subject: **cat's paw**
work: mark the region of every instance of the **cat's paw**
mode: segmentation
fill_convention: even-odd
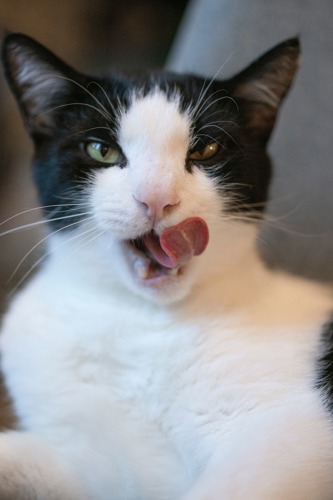
[[[50,447],[34,437],[24,433],[16,432],[0,433],[0,500],[83,500],[85,497],[79,486],[74,480],[66,469],[62,464],[55,452]]]

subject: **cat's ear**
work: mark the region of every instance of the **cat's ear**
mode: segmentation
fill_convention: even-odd
[[[53,110],[62,103],[66,102],[66,98],[70,95],[73,84],[73,80],[77,79],[78,74],[43,46],[28,36],[21,34],[11,33],[4,38],[2,53],[5,73],[11,88],[18,102],[29,131],[32,135],[40,133],[46,133],[53,127]]]
[[[244,99],[247,103],[247,117],[250,126],[255,128],[258,133],[268,138],[274,124],[279,107],[283,99],[286,95],[293,81],[298,66],[300,54],[300,44],[298,38],[292,38],[278,45],[259,58],[231,80],[233,87],[233,97]]]

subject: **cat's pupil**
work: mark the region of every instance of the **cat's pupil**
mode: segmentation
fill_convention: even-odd
[[[98,142],[90,142],[92,143],[88,144],[88,149],[89,147],[93,150],[96,151],[97,154],[104,158],[105,158],[108,153],[109,149],[110,148],[106,145],[102,143]]]
[[[108,154],[109,148],[109,147],[104,144],[97,144],[96,147],[96,149],[98,149],[100,153],[103,158]]]

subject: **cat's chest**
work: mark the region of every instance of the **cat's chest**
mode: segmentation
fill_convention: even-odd
[[[103,300],[100,296],[89,300],[77,290],[59,299],[44,297],[38,290],[24,299],[19,299],[6,323],[3,338],[3,361],[8,383],[24,427],[28,428],[61,446],[91,450],[92,446],[107,468],[112,450],[129,458],[129,467],[137,460],[136,453],[146,456],[162,474],[156,476],[156,483],[163,484],[163,471],[168,469],[174,478],[179,473],[179,485],[187,483],[187,471],[195,475],[213,453],[217,442],[228,438],[252,409],[282,403],[292,397],[293,387],[308,387],[309,374],[313,371],[319,331],[312,320],[308,325],[284,322],[267,325],[252,320],[244,313],[230,314],[218,307],[203,307],[208,301],[171,311],[114,299]],[[156,467],[156,456],[162,461]],[[151,477],[144,479],[150,485]],[[31,316],[31,306],[36,313]]]
[[[75,404],[76,408],[81,408],[80,419],[84,435],[93,417],[90,408],[96,409],[108,423],[115,421],[117,432],[145,436],[148,449],[164,446],[170,451],[170,447],[181,451],[181,460],[187,463],[190,470],[197,471],[213,452],[215,439],[229,433],[239,412],[249,410],[254,404],[253,396],[249,396],[249,388],[243,387],[247,375],[239,368],[246,362],[244,354],[235,355],[236,342],[231,339],[234,333],[229,320],[204,317],[193,321],[183,318],[157,320],[151,317],[148,321],[134,321],[121,315],[119,310],[113,324],[113,328],[100,333],[100,338],[85,342],[73,343],[67,355],[71,362],[66,379],[71,380],[75,392],[89,403],[89,409],[82,412],[82,404]],[[195,450],[200,445],[200,457]],[[73,404],[70,398],[68,405]]]
[[[143,415],[149,420],[156,423],[168,433],[183,425],[189,420],[200,427],[205,420],[220,421],[222,429],[227,421],[242,412],[260,404],[279,399],[295,382],[306,384],[314,369],[319,336],[313,324],[303,325],[265,326],[253,323],[241,314],[237,316],[230,314],[205,314],[191,317],[175,315],[162,316],[130,314],[113,310],[113,319],[99,325],[99,335],[87,337],[84,342],[77,336],[69,347],[67,356],[71,361],[68,367],[68,376],[81,387],[97,387],[106,394],[108,398],[134,416]]]
[[[43,381],[57,385],[57,377],[48,377],[52,373],[61,374],[60,380],[67,379],[67,387],[98,388],[97,393],[104,390],[108,398],[135,409],[142,408],[153,416],[170,414],[173,408],[187,408],[188,413],[199,414],[210,411],[230,413],[244,393],[255,394],[259,392],[249,390],[252,384],[261,384],[264,390],[270,391],[269,385],[282,384],[304,377],[311,371],[318,342],[318,332],[313,321],[306,326],[301,324],[265,325],[241,313],[229,314],[216,308],[204,309],[195,314],[185,311],[160,312],[140,307],[121,306],[117,300],[108,302],[98,301],[94,304],[87,302],[82,306],[82,296],[77,299],[77,311],[74,300],[68,307],[71,316],[62,305],[62,311],[52,310],[43,305],[43,310],[32,319],[28,310],[30,335],[11,335],[14,349],[22,350],[22,356],[17,358],[20,365],[19,371],[24,379],[24,366],[29,371],[31,363],[37,366],[42,377],[26,378],[26,383],[36,388],[46,386]]]

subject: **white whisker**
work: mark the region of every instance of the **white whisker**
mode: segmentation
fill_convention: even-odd
[[[44,112],[39,114],[39,116],[42,116],[62,108],[73,106],[84,106],[93,109],[103,116],[106,120],[107,121],[111,121],[110,117],[108,116],[95,106],[91,104],[87,103],[77,102],[71,102],[73,103],[68,103],[60,105],[50,108]]]
[[[228,95],[224,95],[220,97],[213,100],[213,101],[209,102],[215,94],[219,93],[225,90],[219,89],[212,94],[208,96],[197,111],[198,112],[194,115],[194,119],[197,120],[208,111],[207,110],[217,103],[222,100],[231,100],[236,106],[238,110],[238,106],[235,100],[229,96]],[[221,111],[220,109],[217,111]]]
[[[229,137],[240,150],[241,152],[242,150],[240,146],[237,142],[226,130],[221,127],[217,125],[211,124],[209,124],[200,128],[203,130],[206,128],[216,128]],[[199,137],[204,134],[200,133],[197,133],[198,137]],[[214,142],[217,142],[215,139]]]
[[[38,221],[26,224],[13,228],[10,229],[1,233],[0,232],[0,237],[2,237],[16,232],[34,227],[52,222],[57,221],[64,220],[70,218],[77,217],[81,217],[88,214],[93,212],[83,212],[85,213],[73,214],[64,216],[50,219],[48,218]]]
[[[211,126],[216,126],[219,124],[223,125],[226,124],[230,124],[234,126],[238,127],[238,124],[235,122],[227,120],[217,120],[214,122],[208,122],[207,124],[203,125],[198,129],[197,134],[199,134],[202,129],[208,128]]]
[[[236,107],[238,112],[238,110],[239,110],[237,102],[230,96],[223,96],[221,97],[220,97],[207,104],[207,106],[202,110],[199,112],[201,113],[196,116],[197,121],[204,113],[207,113],[208,109],[212,107],[214,105],[223,100],[230,100]],[[206,99],[208,100],[211,96],[210,96]]]
[[[112,131],[110,127],[100,126],[96,127],[94,127],[87,129],[81,130],[72,134],[70,134],[70,137],[73,137],[79,135],[85,134],[85,133],[97,130],[106,130],[110,133],[112,134]]]
[[[88,85],[95,85],[101,90],[105,97],[111,110],[112,110],[115,115],[116,117],[118,113],[118,111],[117,110],[111,101],[110,98],[105,90],[99,83],[95,81],[91,81]],[[105,107],[104,109],[106,109]]]
[[[90,243],[95,240],[107,231],[103,230],[95,228],[95,229],[88,231],[85,233],[83,233],[79,236],[81,236],[87,233],[89,232],[91,233],[89,234],[94,233],[94,236],[92,237],[86,238],[80,246],[68,255],[68,257],[74,255],[84,247]]]
[[[49,208],[65,207],[63,208],[82,206],[89,206],[89,203],[69,203],[65,204],[57,204],[41,206],[34,207],[27,209],[26,209],[11,216],[3,221],[0,222],[0,226],[4,225],[17,217],[37,211],[42,211]]]
[[[80,220],[67,225],[56,230],[47,235],[37,242],[24,256],[17,265],[14,270],[10,277],[8,279],[7,283],[12,280],[12,279],[15,275],[22,265],[33,251],[37,248],[44,242],[54,235],[55,234],[68,229],[69,228],[91,219],[93,219],[93,216],[86,218],[82,221],[80,218]]]
[[[48,257],[53,253],[53,250],[47,252],[40,257],[28,270],[20,279],[9,293],[9,297],[11,297],[23,283],[40,264]],[[55,250],[71,241],[76,239],[85,234],[89,232],[95,231],[95,228],[92,228],[82,233],[78,232],[72,236],[68,238],[68,237],[63,241],[57,245],[56,244]],[[56,234],[66,229],[71,225],[69,225],[53,232],[46,237],[48,238]],[[8,279],[7,283],[13,278],[16,271],[16,269],[12,274],[10,278]],[[38,243],[39,244],[43,242],[46,238],[43,240]],[[84,219],[87,220],[89,219]]]
[[[194,108],[194,116],[197,116],[197,109],[201,104],[201,103],[208,91],[219,75],[225,66],[229,61],[233,55],[233,53],[228,56],[228,57],[221,66],[215,74],[210,80],[207,86],[205,86],[207,81],[207,78],[205,78],[204,82],[202,87],[195,107]]]
[[[58,75],[58,77],[71,83],[77,86],[78,87],[91,97],[96,103],[103,111],[104,116],[107,117],[108,121],[112,120],[111,114],[110,116],[109,112],[96,96],[85,87],[76,81],[67,77],[63,75]],[[112,104],[111,106],[111,110],[113,110]]]

